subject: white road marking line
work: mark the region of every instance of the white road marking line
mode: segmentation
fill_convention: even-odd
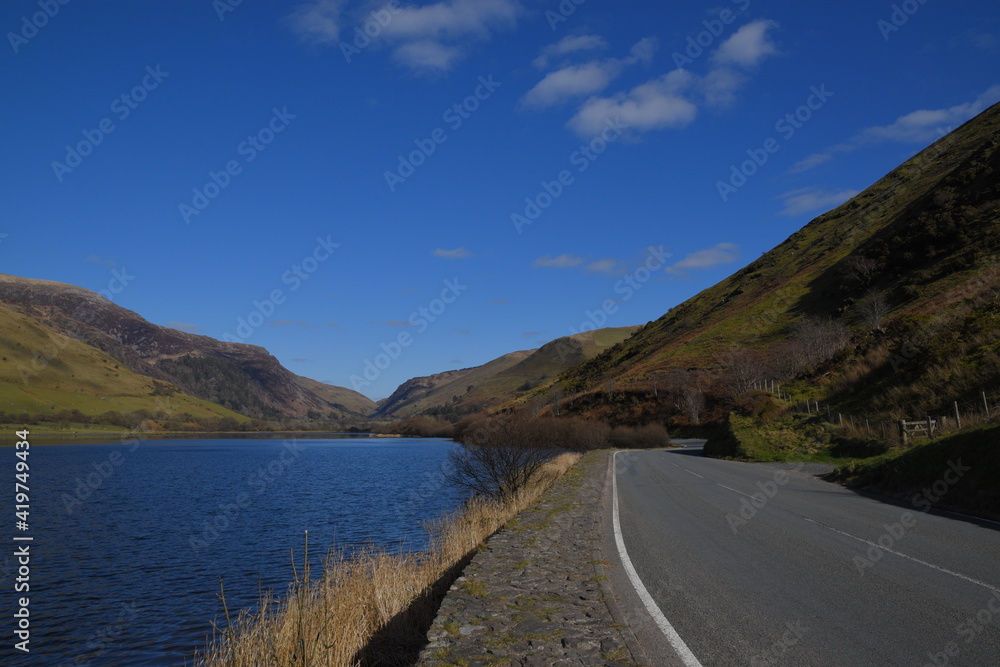
[[[700,478],[705,479],[703,476],[675,463],[671,464],[695,476]]]
[[[686,667],[703,667],[663,614],[651,596],[638,575],[628,555],[624,542],[620,526],[616,466],[616,456],[620,452],[616,451],[613,455],[612,467],[613,487],[613,528],[616,544],[624,569],[637,593],[650,614]]]
[[[803,517],[807,521],[811,522],[837,533],[917,563],[941,572],[961,579],[987,589],[996,593],[1000,593],[1000,589],[978,580],[902,553],[885,547],[879,544],[832,527],[815,520]]]
[[[721,487],[736,493],[749,498],[753,498],[753,496],[727,486],[716,482],[717,485]]]

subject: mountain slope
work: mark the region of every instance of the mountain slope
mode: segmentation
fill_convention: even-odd
[[[0,274],[0,303],[54,332],[77,340],[101,351],[132,372],[160,382],[173,384],[187,393],[252,417],[305,416],[311,412],[338,418],[359,417],[374,409],[374,403],[349,389],[326,389],[311,381],[306,382],[286,369],[262,347],[251,345],[225,342],[156,325],[88,290],[55,282],[28,279]],[[327,400],[336,396],[338,401]]]
[[[501,404],[533,388],[548,382],[567,369],[595,356],[604,350],[624,340],[639,328],[634,326],[603,329],[564,337],[548,343],[538,349],[510,353],[477,367],[447,372],[409,380],[401,385],[391,396],[380,403],[377,416],[388,417],[406,417],[425,412],[452,417],[481,410]]]
[[[55,332],[0,304],[0,411],[10,416],[28,413],[32,415],[55,414],[64,410],[77,410],[88,415],[98,415],[108,412],[161,411],[171,415],[187,413],[197,418],[244,418],[230,410],[175,390],[165,383],[136,373],[125,367],[116,359],[82,342]]]
[[[858,324],[862,297],[876,290],[884,293],[892,315],[933,312],[962,298],[964,284],[978,280],[983,271],[996,264],[1000,249],[1000,104],[949,134],[843,205],[819,217],[747,267],[674,308],[626,342],[564,373],[561,384],[570,392],[588,391],[610,378],[621,388],[649,389],[655,373],[674,367],[717,367],[724,352],[735,345],[761,350],[790,337],[795,327],[809,317],[834,317],[846,324]]]

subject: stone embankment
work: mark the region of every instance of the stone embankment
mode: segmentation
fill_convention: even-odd
[[[600,552],[600,522],[609,453],[595,451],[587,455],[535,503],[490,538],[449,591],[428,634],[429,642],[419,658],[422,666],[460,666],[497,665],[553,667],[563,665],[634,665],[647,663],[629,629],[617,621],[619,615],[609,591]]]

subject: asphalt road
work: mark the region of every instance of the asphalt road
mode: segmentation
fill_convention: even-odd
[[[791,665],[893,666],[1000,665],[1000,524],[926,511],[926,500],[892,503],[860,495],[817,478],[813,472],[791,464],[750,464],[702,458],[699,441],[688,441],[686,450],[617,452],[613,485],[609,483],[608,516],[602,549],[612,566],[608,568],[611,588],[625,619],[654,665]],[[928,493],[942,493],[964,470],[958,460]],[[619,518],[620,540],[614,534],[615,493]],[[623,544],[635,578],[620,555],[619,542]],[[637,588],[649,592],[645,604]]]

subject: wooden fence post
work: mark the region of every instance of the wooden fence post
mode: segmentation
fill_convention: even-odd
[[[908,444],[907,432],[906,431],[905,420],[899,420],[898,424],[899,428],[899,433],[901,441],[904,446]]]
[[[958,429],[961,430],[962,426],[961,425],[961,420],[958,403],[956,400],[954,403],[954,411]]]
[[[984,391],[982,392],[981,392],[986,413],[987,419],[990,419],[990,411],[985,391]]]

